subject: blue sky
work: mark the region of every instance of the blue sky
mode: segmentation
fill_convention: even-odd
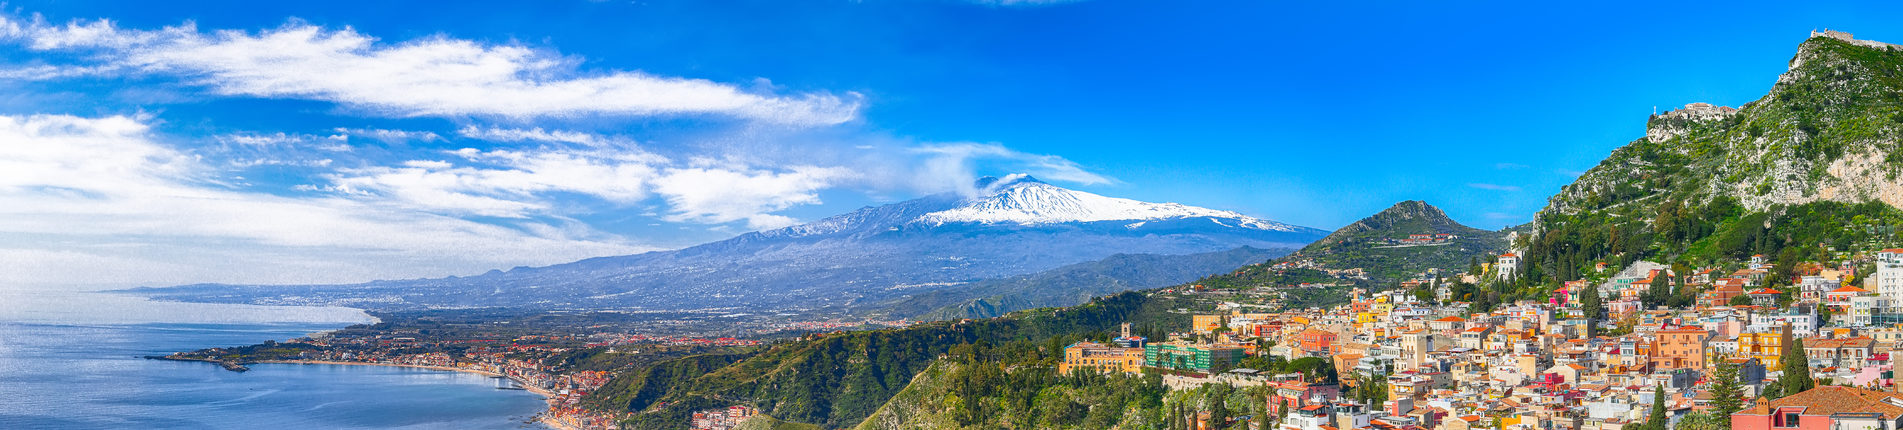
[[[1060,185],[1117,197],[1186,203],[1330,230],[1408,198],[1427,200],[1469,225],[1493,229],[1527,222],[1551,194],[1619,146],[1642,135],[1645,115],[1696,101],[1736,106],[1764,94],[1810,29],[1830,27],[1875,40],[1903,41],[1903,10],[1893,4],[1612,3],[1554,7],[1501,3],[1340,5],[1231,2],[860,1],[565,1],[390,5],[385,2],[10,2],[0,17],[0,238],[0,284],[86,287],[197,282],[331,282],[454,274],[684,246],[960,187],[978,175],[1028,172]]]

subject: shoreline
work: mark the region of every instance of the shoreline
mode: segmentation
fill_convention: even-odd
[[[387,363],[336,361],[313,360],[266,360],[249,363],[253,364],[286,364],[309,365],[366,366],[394,367],[469,373],[495,378],[506,378],[520,386],[526,391],[544,398],[545,406],[544,410],[535,414],[535,420],[551,428],[559,430],[585,430],[582,428],[562,421],[547,413],[555,409],[555,393],[541,388],[527,385],[506,375],[474,369],[457,367]]]

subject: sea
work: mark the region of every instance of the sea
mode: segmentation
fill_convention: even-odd
[[[285,340],[375,319],[355,309],[328,307],[289,307],[158,302],[109,293],[0,290],[0,429],[499,429],[548,428],[532,420],[545,406],[542,398],[526,391],[497,389],[510,382],[468,373],[379,366],[256,364],[247,372],[231,372],[209,363],[160,361],[140,357],[209,347],[249,345],[268,340]]]

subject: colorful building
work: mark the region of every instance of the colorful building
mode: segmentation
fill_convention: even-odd
[[[1057,371],[1061,374],[1068,374],[1074,369],[1089,369],[1104,373],[1116,372],[1139,373],[1145,360],[1145,349],[1140,347],[1131,348],[1110,346],[1092,342],[1078,342],[1066,347],[1064,358]]]
[[[1705,362],[1705,355],[1710,333],[1700,328],[1675,328],[1655,331],[1655,342],[1650,360],[1651,367],[1655,370],[1687,368],[1694,369],[1703,369]]]
[[[1225,345],[1191,344],[1186,342],[1177,341],[1164,343],[1153,343],[1146,346],[1143,355],[1143,366],[1176,370],[1202,372],[1231,368],[1244,357],[1245,350],[1241,346]]]
[[[1773,329],[1754,332],[1741,333],[1737,339],[1739,357],[1755,358],[1767,368],[1772,369],[1780,369],[1783,348],[1793,343],[1789,325],[1780,325]]]

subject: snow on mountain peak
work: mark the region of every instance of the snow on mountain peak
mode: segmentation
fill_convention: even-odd
[[[958,207],[926,214],[918,218],[918,222],[933,224],[960,223],[979,223],[984,224],[1015,223],[1024,225],[1123,220],[1140,221],[1203,217],[1234,220],[1243,227],[1279,231],[1296,231],[1298,227],[1272,221],[1257,219],[1235,212],[1210,209],[1171,203],[1154,203],[1105,196],[1057,187],[1024,175],[1013,175],[1003,178],[982,178],[977,185],[985,194],[967,201]]]

